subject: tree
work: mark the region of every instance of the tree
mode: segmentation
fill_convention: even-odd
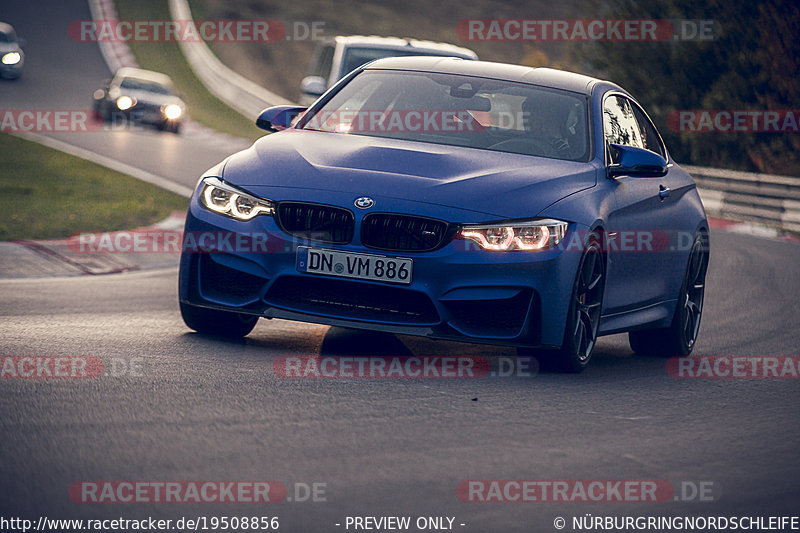
[[[581,45],[587,68],[595,75],[617,82],[641,102],[651,115],[674,157],[681,162],[784,174],[800,175],[800,131],[790,129],[779,133],[680,132],[669,128],[667,118],[675,110],[797,110],[800,102],[800,86],[794,78],[800,69],[800,10],[793,2],[782,0],[747,2],[665,0],[609,0],[599,17],[612,19],[713,20],[713,38],[709,40],[671,40],[650,42],[600,42]]]

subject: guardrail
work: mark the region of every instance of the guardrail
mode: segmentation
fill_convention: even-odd
[[[756,222],[792,231],[800,231],[800,177],[783,176],[682,165],[685,170],[691,174],[698,186],[702,200],[709,215],[732,219]]]
[[[203,41],[190,42],[183,40],[179,40],[179,46],[191,68],[208,90],[227,104],[241,113],[248,118],[254,120],[264,108],[276,105],[292,104],[293,103],[280,96],[267,90],[230,69],[220,61]],[[169,0],[169,9],[172,20],[188,21],[193,20],[190,8],[187,0]]]

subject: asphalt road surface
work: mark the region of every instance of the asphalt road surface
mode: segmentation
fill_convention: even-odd
[[[0,282],[0,353],[6,356],[81,356],[103,360],[104,374],[93,379],[6,379],[0,382],[0,472],[2,516],[103,517],[277,515],[284,531],[339,531],[347,516],[380,515],[455,516],[463,531],[551,531],[555,516],[600,515],[775,515],[796,512],[800,486],[796,443],[800,441],[798,379],[680,379],[669,376],[664,359],[631,355],[623,335],[602,339],[591,367],[581,375],[488,376],[478,379],[307,379],[278,377],[272,366],[286,356],[488,356],[501,369],[515,362],[513,350],[363,333],[276,320],[263,320],[245,341],[224,341],[189,332],[182,324],[176,305],[176,271],[171,270],[121,275]],[[800,318],[795,299],[800,285],[800,245],[721,233],[712,235],[713,251],[703,328],[694,356],[800,356],[795,333]],[[293,497],[295,484],[324,483],[324,501],[256,504],[93,504],[72,502],[68,488],[78,481],[268,480],[281,482]],[[619,503],[462,503],[455,492],[461,480],[510,480],[663,480],[688,497],[701,485],[714,501]]]
[[[108,276],[0,281],[0,355],[16,364],[24,357],[78,357],[104,366],[97,377],[78,379],[0,379],[0,518],[148,518],[278,516],[281,531],[356,531],[346,517],[411,516],[413,532],[418,517],[454,517],[452,529],[465,532],[556,531],[555,520],[564,517],[571,532],[573,516],[767,516],[797,514],[800,485],[799,379],[684,379],[672,377],[663,358],[633,356],[623,335],[601,339],[592,365],[581,375],[506,373],[509,366],[521,370],[513,350],[359,332],[276,320],[263,320],[245,341],[218,340],[188,331],[177,309],[177,272],[170,269]],[[712,253],[702,331],[693,356],[800,356],[797,330],[800,319],[800,245],[729,233],[712,232]],[[0,84],[3,106],[13,97],[13,107],[56,106],[84,105],[97,81],[108,75],[97,51],[89,46],[67,51],[65,21],[89,18],[84,2],[14,2],[9,17],[29,43],[29,68],[18,84]],[[493,375],[474,379],[309,379],[280,377],[274,368],[287,356],[354,356],[393,358],[397,356],[485,356],[492,362]],[[654,480],[675,490],[656,502],[464,502],[457,489],[464,480]],[[287,497],[272,503],[84,503],[70,488],[105,481],[150,482],[197,481],[272,481],[288,490]],[[143,167],[151,166],[185,184],[192,184],[198,159],[210,149],[184,139],[147,132],[108,132],[74,137],[74,141]],[[317,497],[307,497],[305,488],[317,483]]]
[[[92,20],[86,0],[3,0],[0,20],[13,24],[18,35],[26,40],[26,63],[21,78],[12,82],[0,79],[0,110],[30,110],[43,117],[47,112],[66,111],[91,111],[93,92],[102,85],[103,80],[112,76],[96,44],[89,42],[77,42],[68,35],[67,29],[72,21]],[[78,122],[75,129],[57,127],[55,131],[49,131],[45,121],[35,132],[82,149],[88,150],[193,188],[201,173],[231,153],[231,148],[217,139],[195,134],[165,134],[149,127],[133,124],[129,127],[107,126],[104,130],[99,123],[86,122],[88,131],[83,131]]]

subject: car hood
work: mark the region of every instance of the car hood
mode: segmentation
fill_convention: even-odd
[[[22,51],[18,44],[19,43],[8,43],[4,42],[0,44],[0,53],[3,54],[10,52],[16,51],[21,53]]]
[[[290,189],[307,189],[419,202],[478,212],[499,218],[521,218],[534,216],[553,203],[571,194],[596,185],[597,168],[591,163],[574,162],[478,149],[372,137],[290,129],[261,138],[248,149],[231,156],[225,164],[222,178],[229,183],[243,187],[254,193],[280,201],[290,195]]]

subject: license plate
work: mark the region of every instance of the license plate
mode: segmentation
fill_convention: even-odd
[[[297,252],[296,267],[298,271],[302,272],[350,278],[363,279],[405,284],[411,283],[413,266],[413,260],[408,258],[401,258],[304,247],[298,247]]]

